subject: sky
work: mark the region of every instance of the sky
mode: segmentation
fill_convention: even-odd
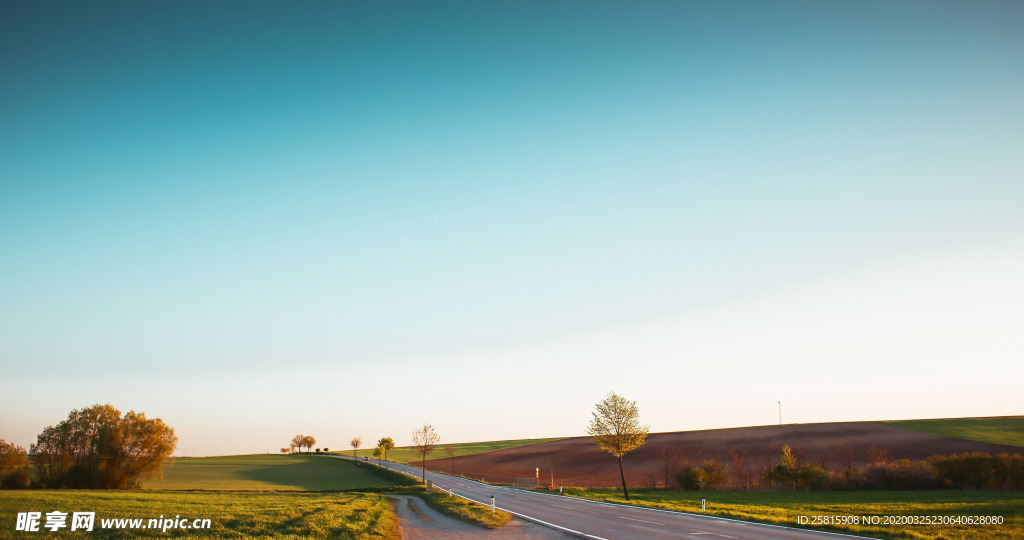
[[[634,401],[653,432],[774,424],[785,423],[1024,414],[1019,386],[1024,370],[1024,6],[1014,1],[795,2],[587,2],[3,2],[0,12],[0,437],[25,447],[72,410],[103,402],[163,419],[179,436],[179,456],[275,452],[299,432],[332,449],[391,435],[400,446],[426,421],[448,442],[584,435],[594,404],[612,390]]]

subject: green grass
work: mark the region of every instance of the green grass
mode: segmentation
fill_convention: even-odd
[[[147,537],[252,538],[272,536],[289,539],[320,538],[394,538],[398,536],[397,524],[384,495],[373,493],[235,493],[124,491],[25,491],[0,491],[0,538],[143,538]],[[93,532],[70,532],[65,528],[54,534],[40,526],[40,532],[14,532],[17,512],[39,511],[44,514],[41,525],[45,524],[45,513],[53,511],[67,512],[69,526],[71,512],[82,511],[97,513]],[[212,526],[209,530],[193,531],[173,529],[163,532],[159,530],[101,529],[101,520],[112,518],[142,518],[144,523],[161,516],[169,517],[181,516],[185,520],[210,518]]]
[[[497,441],[462,443],[453,443],[456,448],[455,456],[460,456],[485,452],[529,444],[559,440],[561,438],[548,438],[544,439],[528,439]],[[416,453],[413,447],[396,447],[388,452],[387,458],[392,461],[403,463],[417,462],[422,459],[420,455]],[[426,459],[437,459],[449,457],[445,450],[445,444],[439,444],[431,454]],[[368,456],[372,457],[374,447],[359,449],[356,454],[358,457]],[[342,454],[348,456],[352,456],[352,451],[337,450],[329,453],[333,454]]]
[[[153,478],[143,483],[143,489],[180,490],[350,490],[401,485],[394,480],[376,473],[376,468],[324,455],[258,455],[249,455],[178,459],[163,467],[163,479]]]
[[[1024,415],[1013,417],[965,418],[920,420],[890,421],[885,423],[891,426],[917,432],[962,439],[1018,446],[1024,447]]]
[[[493,529],[507,524],[513,518],[510,513],[498,510],[492,513],[489,507],[454,496],[449,496],[446,492],[436,491],[427,492],[423,491],[416,493],[409,492],[421,498],[434,509],[448,516],[467,522],[476,524],[486,528]]]
[[[701,497],[708,498],[708,514],[745,520],[797,527],[797,516],[826,515],[854,516],[933,515],[1004,516],[1004,525],[936,525],[920,526],[906,525],[834,526],[829,530],[887,538],[914,539],[995,539],[1024,538],[1024,493],[1000,491],[918,491],[790,492],[689,492],[643,489],[630,490],[631,501],[626,503],[620,491],[570,488],[564,494],[591,499],[700,514]]]

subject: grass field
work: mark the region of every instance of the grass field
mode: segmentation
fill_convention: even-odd
[[[528,439],[497,441],[464,443],[455,443],[455,456],[474,454],[529,444],[558,440],[560,438],[549,438],[545,439]],[[408,463],[422,459],[412,447],[396,447],[388,452],[387,456],[389,460],[401,463]],[[426,459],[437,459],[449,457],[445,450],[445,444],[439,444],[431,454]],[[374,447],[357,450],[357,456],[372,456]],[[352,451],[335,450],[330,453],[352,456]],[[375,441],[370,443],[375,444]]]
[[[708,498],[708,514],[795,527],[799,516],[827,515],[838,516],[959,516],[1003,516],[1004,525],[903,525],[834,526],[830,530],[888,538],[913,539],[1024,539],[1024,493],[999,491],[910,491],[816,492],[692,492],[630,489],[631,501],[626,503],[619,490],[584,490],[571,487],[565,494],[592,499],[694,513],[700,513],[701,497]]]
[[[74,537],[79,538],[123,538],[164,537],[245,538],[270,536],[293,539],[312,538],[395,538],[398,534],[397,525],[384,495],[372,493],[230,493],[127,491],[30,491],[0,491],[0,538]],[[188,519],[211,519],[211,529],[199,531],[179,530],[102,528],[102,519],[142,519],[147,526],[149,519],[162,517]],[[45,514],[52,511],[68,512],[68,525],[73,512],[96,512],[95,527],[92,532],[69,532],[67,527],[54,534],[41,526],[46,524]],[[14,532],[17,512],[39,511],[44,514],[39,532]]]
[[[151,479],[143,483],[143,489],[180,490],[348,490],[399,485],[395,481],[377,474],[375,468],[323,455],[257,455],[249,455],[178,459],[163,468],[163,479]]]
[[[897,421],[884,422],[891,426],[916,432],[977,441],[1019,446],[1024,447],[1024,415],[1013,417],[965,418]]]

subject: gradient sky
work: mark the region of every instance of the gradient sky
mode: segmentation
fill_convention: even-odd
[[[0,14],[0,437],[26,446],[75,408],[106,402],[163,419],[178,433],[180,452],[199,455],[275,451],[297,433],[313,434],[323,446],[342,449],[353,436],[407,443],[414,427],[430,421],[446,442],[582,435],[594,403],[612,389],[635,401],[654,432],[775,423],[780,399],[786,423],[1023,414],[1019,382],[1024,378],[1024,8],[1022,2],[586,2],[3,2]]]

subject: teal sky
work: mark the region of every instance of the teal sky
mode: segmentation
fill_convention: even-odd
[[[782,399],[787,422],[1023,414],[1015,382],[1024,377],[1024,70],[1024,5],[1018,2],[296,2],[17,2],[0,5],[0,369],[0,437],[25,445],[71,410],[99,402],[162,417],[178,431],[182,447],[201,454],[274,450],[300,431],[332,446],[389,435],[402,445],[415,426],[431,421],[448,442],[582,434],[592,405],[612,388],[634,400],[655,431],[772,424]]]

